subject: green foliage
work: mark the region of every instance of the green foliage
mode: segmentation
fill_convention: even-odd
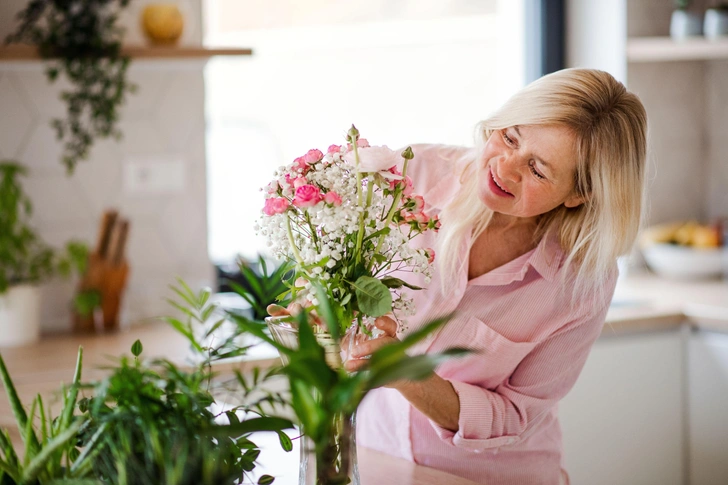
[[[74,88],[61,94],[61,98],[67,105],[67,119],[54,119],[51,123],[59,140],[65,141],[62,162],[71,174],[79,161],[87,159],[95,138],[121,137],[121,133],[116,126],[119,118],[119,109],[127,92],[134,92],[136,86],[129,84],[125,78],[131,58],[121,55],[121,41],[124,30],[117,25],[119,11],[129,5],[129,0],[81,0],[76,2],[52,0],[31,0],[17,15],[18,29],[6,38],[6,43],[28,43],[38,46],[42,57],[52,60],[46,71],[49,81],[54,82],[63,71]]]
[[[673,0],[674,5],[676,9],[680,10],[684,10],[688,8],[692,2],[692,0]]]
[[[285,262],[281,264],[270,273],[266,262],[262,255],[258,257],[258,265],[261,273],[257,273],[251,269],[247,262],[241,259],[238,263],[244,286],[232,281],[226,281],[230,286],[250,304],[253,310],[253,318],[261,322],[268,315],[267,310],[268,305],[275,303],[287,304],[285,296],[289,291],[285,281],[292,269],[292,264]]]
[[[56,251],[45,243],[41,239],[30,225],[30,218],[32,214],[32,204],[21,183],[21,177],[27,175],[27,168],[12,161],[1,161],[0,166],[0,294],[6,292],[10,286],[28,283],[39,283],[55,274],[68,275],[75,269],[81,273],[85,271],[88,249],[82,242],[70,241],[63,252]]]
[[[464,355],[467,351],[463,349],[451,349],[446,352],[409,356],[406,351],[446,323],[448,318],[438,319],[411,333],[402,340],[381,348],[372,355],[366,370],[350,374],[342,369],[332,369],[326,364],[324,348],[319,344],[309,321],[311,316],[305,311],[294,318],[298,325],[299,347],[293,350],[279,343],[268,335],[265,324],[252,321],[235,314],[227,315],[244,331],[270,344],[288,358],[289,363],[279,371],[288,378],[291,395],[291,407],[306,433],[316,445],[317,450],[322,450],[331,444],[332,428],[336,416],[352,414],[366,394],[373,389],[402,379],[411,380],[421,380],[431,375],[435,367],[447,359]],[[316,311],[330,329],[338,328],[338,321],[329,321],[336,313],[325,295],[325,290],[315,285],[319,301]],[[331,333],[338,341],[338,333]]]
[[[78,434],[86,424],[83,419],[72,415],[76,405],[80,386],[83,352],[79,349],[76,369],[71,387],[62,390],[63,407],[60,415],[54,419],[50,415],[50,409],[45,406],[39,394],[32,402],[30,414],[27,414],[1,356],[0,357],[0,380],[4,388],[24,443],[24,459],[20,459],[19,454],[14,448],[7,430],[0,430],[0,485],[31,485],[49,483],[62,479],[80,479],[89,477],[88,468],[83,466],[72,468],[67,465],[76,460],[79,454],[76,444]],[[38,429],[36,429],[36,410],[38,414]]]

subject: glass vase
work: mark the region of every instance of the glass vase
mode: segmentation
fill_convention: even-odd
[[[356,412],[349,414],[340,413],[330,416],[325,440],[317,445],[306,433],[305,427],[301,429],[299,485],[360,485],[357,460],[355,431],[356,425]],[[298,344],[298,329],[295,322],[285,321],[287,317],[267,317],[266,322],[273,338],[282,345],[295,349]],[[327,364],[333,368],[340,368],[342,364],[341,348],[329,333],[320,332],[315,334],[317,341],[324,349]],[[288,358],[281,354],[281,359],[284,365],[288,364]]]

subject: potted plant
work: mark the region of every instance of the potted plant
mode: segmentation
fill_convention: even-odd
[[[131,59],[121,53],[121,41],[124,31],[117,23],[119,11],[129,5],[129,0],[82,0],[78,1],[32,0],[17,15],[18,29],[6,38],[6,43],[22,43],[37,46],[42,57],[50,61],[46,73],[50,82],[55,82],[62,72],[70,82],[74,89],[62,93],[61,97],[67,105],[67,115],[65,119],[54,119],[51,123],[58,139],[64,142],[62,161],[70,175],[79,161],[87,159],[95,138],[122,137],[118,128],[119,110],[127,93],[134,92],[136,86],[127,82],[127,72]]]
[[[728,3],[724,2],[720,2],[714,7],[708,8],[705,13],[704,20],[704,34],[707,39],[715,40],[728,35]]]
[[[38,340],[40,333],[40,296],[38,284],[56,274],[68,275],[74,268],[81,273],[86,260],[87,248],[82,242],[69,242],[64,252],[58,252],[43,242],[29,224],[29,220],[32,213],[32,203],[23,190],[20,178],[28,173],[26,168],[12,161],[0,161],[0,347],[24,345]]]
[[[688,10],[692,0],[674,0],[674,9],[672,13],[670,25],[670,35],[673,39],[678,40],[684,39],[691,36],[698,36],[702,34],[702,25],[701,18]]]

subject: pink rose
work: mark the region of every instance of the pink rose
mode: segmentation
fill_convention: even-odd
[[[265,215],[270,216],[282,213],[286,211],[289,205],[289,201],[285,198],[281,197],[275,197],[266,199],[263,211]]]
[[[323,158],[323,154],[320,150],[316,149],[311,149],[302,157],[305,163],[310,165],[315,163],[319,161]]]
[[[425,250],[428,256],[428,263],[432,264],[435,259],[435,250],[431,248],[426,248]]]
[[[305,177],[297,177],[297,178],[293,180],[292,184],[295,189],[296,189],[308,183]]]
[[[339,206],[342,204],[342,200],[340,196],[335,192],[331,191],[324,195],[324,201],[328,204],[335,206]]]
[[[388,179],[393,180],[401,179],[401,175],[396,175],[391,169],[396,167],[401,158],[397,152],[385,146],[377,146],[363,148],[358,151],[359,157],[359,172],[366,172],[371,173],[376,172]],[[348,153],[343,157],[347,162],[353,165],[357,162],[353,151]]]
[[[404,181],[405,187],[404,185],[403,195],[405,196],[409,196],[412,194],[414,189],[412,179],[408,176],[406,176]]]
[[[323,199],[319,189],[313,185],[308,184],[300,186],[296,189],[293,201],[293,205],[300,208],[305,208],[314,206]]]
[[[296,169],[300,169],[302,170],[304,174],[309,170],[309,167],[305,161],[303,156],[295,159],[293,163],[293,168]]]
[[[427,224],[428,229],[432,229],[436,232],[438,232],[441,226],[438,215],[433,215],[435,216],[431,217]]]
[[[425,202],[423,197],[419,195],[415,195],[415,196],[410,199],[410,200],[414,202],[414,206],[412,210],[412,212],[417,213],[422,212],[424,208]]]
[[[333,144],[329,146],[327,150],[327,154],[338,153],[341,151],[341,147],[342,146]]]

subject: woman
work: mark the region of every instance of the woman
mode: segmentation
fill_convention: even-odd
[[[490,118],[480,123],[477,145],[473,150],[441,146],[415,146],[409,174],[429,205],[428,213],[438,213],[443,227],[437,235],[422,234],[417,242],[423,247],[437,247],[436,272],[428,289],[414,293],[417,314],[408,328],[455,311],[455,317],[416,351],[431,352],[463,346],[479,352],[444,364],[431,379],[420,382],[403,382],[370,393],[358,411],[357,433],[360,444],[489,485],[569,483],[562,465],[562,446],[556,406],[573,386],[600,331],[617,281],[616,258],[630,251],[640,224],[646,145],[646,114],[641,102],[610,75],[597,70],[567,69],[545,76],[520,91]],[[397,337],[397,323],[384,316],[376,323],[387,335],[358,345],[346,366],[351,371],[366,365],[365,357]]]

